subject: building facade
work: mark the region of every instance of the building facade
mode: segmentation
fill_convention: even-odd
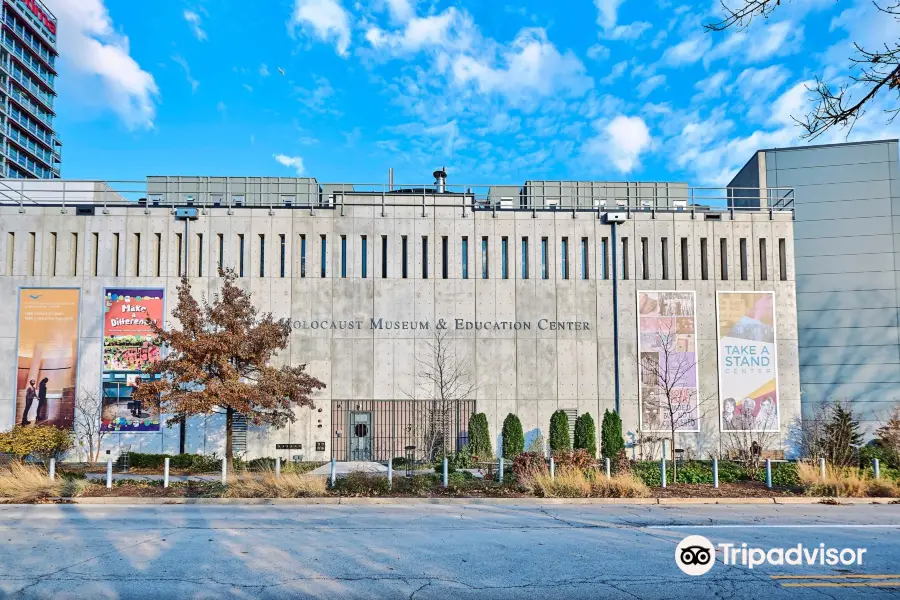
[[[676,398],[694,418],[682,424],[678,445],[696,456],[719,450],[737,404],[750,416],[768,409],[775,420],[764,426],[782,435],[800,410],[794,270],[794,225],[789,203],[763,208],[729,209],[724,189],[715,194],[673,183],[540,182],[484,188],[447,185],[441,176],[435,184],[408,186],[323,185],[314,179],[150,177],[142,186],[140,202],[83,203],[72,209],[43,195],[38,202],[0,202],[0,298],[9,309],[0,313],[0,423],[6,429],[34,412],[22,413],[29,380],[49,379],[49,419],[58,418],[76,392],[101,390],[117,407],[106,442],[113,455],[125,448],[150,452],[178,452],[179,427],[167,428],[128,400],[135,362],[156,352],[147,342],[117,353],[112,327],[132,325],[158,310],[170,326],[180,276],[186,274],[196,294],[209,296],[219,288],[218,266],[232,267],[260,310],[291,321],[290,346],[277,359],[282,364],[303,364],[328,386],[315,395],[316,409],[297,409],[297,421],[284,429],[241,427],[240,446],[249,458],[264,456],[383,460],[403,454],[406,445],[422,447],[435,392],[422,377],[439,336],[471,379],[470,393],[450,405],[451,447],[465,442],[468,414],[486,412],[496,447],[504,418],[512,412],[522,420],[527,444],[547,434],[551,414],[559,408],[574,416],[590,412],[598,426],[605,410],[619,410],[628,442],[640,442],[643,430],[658,429],[660,389],[643,368],[660,360],[654,345],[671,338],[673,352],[690,361]],[[224,416],[192,417],[186,430],[186,451],[222,453]],[[54,350],[30,350],[29,339],[50,335]],[[40,319],[56,320],[51,332],[31,334]],[[732,354],[742,330],[751,332],[743,349]],[[70,326],[78,330],[75,342],[58,341]],[[73,312],[66,318],[65,300],[56,293],[69,294]],[[49,299],[49,313],[28,308]],[[70,371],[69,384],[55,384]]]
[[[730,184],[751,189],[742,205],[758,207],[756,189],[782,185],[794,189],[796,277],[798,312],[801,391],[805,415],[812,415],[821,404],[836,400],[850,400],[870,437],[900,400],[900,197],[897,140],[878,141],[758,151]]]
[[[57,19],[39,0],[2,0],[2,46],[0,50],[0,140],[0,178],[21,178],[56,179],[60,178],[61,144],[53,128],[57,53],[56,46]]]

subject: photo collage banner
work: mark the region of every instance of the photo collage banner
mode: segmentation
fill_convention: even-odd
[[[695,293],[691,291],[637,291],[638,331],[640,424],[642,431],[668,431],[673,423],[678,431],[699,431],[699,397],[697,363],[697,348],[695,318]]]
[[[145,406],[131,397],[134,387],[149,376],[144,371],[145,366],[160,360],[162,351],[160,340],[154,334],[148,321],[162,322],[164,311],[164,289],[140,289],[108,288],[104,290],[103,315],[103,351],[102,381],[103,391],[102,426],[104,431],[121,432],[155,432],[160,430],[160,416],[158,407]]]

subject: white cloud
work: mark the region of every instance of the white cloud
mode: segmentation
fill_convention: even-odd
[[[456,50],[463,49],[471,45],[473,24],[470,17],[465,13],[451,7],[437,15],[411,18],[402,29],[395,32],[388,32],[378,27],[370,27],[365,34],[366,40],[376,49],[394,55],[417,52],[424,49],[436,48],[446,50]]]
[[[411,19],[415,14],[415,8],[416,0],[385,0],[384,2],[393,20],[398,23],[405,23]]]
[[[142,68],[130,55],[128,38],[117,32],[102,0],[46,0],[48,7],[59,18],[58,47],[63,65],[71,70],[76,77],[85,79],[84,88],[92,90],[92,99],[100,98],[104,104],[110,107],[129,128],[152,128],[159,96],[159,90],[153,76]]]
[[[624,41],[637,39],[652,27],[651,23],[643,21],[636,21],[626,25],[618,25],[601,33],[600,37],[610,40],[619,40]]]
[[[642,81],[637,87],[638,95],[643,98],[649,95],[652,91],[666,83],[666,76],[661,74],[657,74]]]
[[[511,45],[501,50],[499,61],[465,55],[457,56],[452,63],[453,78],[458,84],[472,83],[483,93],[497,92],[514,101],[560,93],[566,95],[579,95],[592,87],[593,81],[587,76],[584,64],[571,52],[562,53],[547,39],[546,32],[539,28],[528,28],[521,30]]]
[[[299,28],[311,33],[323,41],[334,41],[336,52],[341,56],[346,56],[350,43],[351,33],[350,16],[338,0],[295,0],[294,10],[291,21],[292,28]]]
[[[264,63],[260,65],[259,71],[259,75],[262,77],[267,77],[271,74],[270,73],[266,64]]]
[[[191,28],[192,32],[199,41],[204,41],[208,38],[206,32],[202,29],[201,22],[201,17],[197,12],[185,9],[183,12],[183,16]]]
[[[767,99],[787,81],[790,74],[788,70],[781,65],[776,64],[763,69],[750,67],[741,72],[735,83],[735,89],[745,100],[759,103]]]
[[[600,62],[607,60],[610,56],[611,52],[609,48],[600,44],[596,44],[588,48],[586,55],[592,60]]]
[[[608,121],[601,120],[595,121],[593,125],[597,133],[584,146],[585,156],[591,159],[604,158],[611,162],[620,173],[627,174],[640,167],[640,158],[650,147],[652,143],[652,138],[648,127],[642,118],[636,116],[630,117],[620,115]]]
[[[729,71],[719,71],[706,78],[695,83],[693,87],[699,91],[693,100],[700,100],[708,98],[716,98],[720,96],[725,86],[731,75]]]
[[[314,88],[307,88],[297,87],[296,91],[299,97],[299,101],[308,108],[316,112],[323,113],[338,113],[333,107],[330,99],[334,96],[335,92],[328,79],[324,77],[313,75],[312,78],[315,84]]]
[[[731,62],[756,63],[765,61],[775,56],[783,56],[796,53],[801,51],[804,37],[804,28],[790,21],[768,22],[763,25],[746,30],[733,32],[721,42],[702,56],[704,64],[708,66],[713,61],[724,58]]]
[[[669,65],[676,66],[686,65],[695,63],[700,60],[712,45],[712,40],[708,35],[698,34],[674,46],[668,47],[664,53],[662,58],[662,62]]]
[[[617,63],[614,65],[607,76],[599,80],[600,83],[604,85],[608,85],[613,83],[621,77],[625,72],[629,64],[628,59]]]
[[[304,172],[304,162],[301,156],[290,156],[282,154],[276,154],[278,155],[273,155],[274,159],[280,164],[286,167],[294,169],[298,177],[302,176]]]
[[[606,29],[611,29],[617,24],[617,10],[624,0],[593,0],[598,11],[597,24]]]
[[[639,21],[623,25],[618,24],[618,9],[624,0],[593,0],[598,12],[597,23],[601,27],[600,38],[615,40],[629,40],[636,39],[652,26],[649,22]]]
[[[191,87],[192,93],[196,92],[200,84],[196,79],[192,77],[189,65],[185,59],[179,55],[172,56],[172,60],[181,67],[184,72],[187,81]]]

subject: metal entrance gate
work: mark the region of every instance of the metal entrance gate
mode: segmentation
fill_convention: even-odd
[[[391,458],[406,456],[405,446],[416,445],[416,459],[425,459],[426,432],[435,412],[439,410],[441,403],[423,400],[332,400],[332,457],[339,461],[354,460],[371,460],[385,462]],[[462,400],[444,404],[448,431],[447,446],[452,453],[468,442],[468,420],[475,411],[475,400]],[[360,425],[366,426],[368,435],[361,438],[355,434],[362,432]],[[370,458],[355,458],[354,455],[364,456],[367,451]]]

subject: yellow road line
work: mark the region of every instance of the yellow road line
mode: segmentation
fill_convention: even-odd
[[[893,579],[900,578],[900,574],[886,574],[882,575],[870,574],[850,574],[846,575],[775,575],[770,577],[773,579]]]
[[[819,582],[815,583],[781,583],[782,587],[860,587],[900,587],[900,582]]]

